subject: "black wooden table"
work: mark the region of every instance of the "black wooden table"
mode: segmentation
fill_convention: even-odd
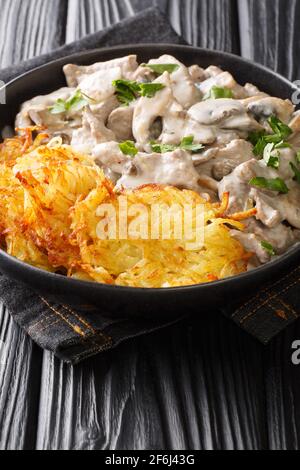
[[[49,353],[41,351],[13,323],[3,307],[0,314],[0,340],[7,357],[0,366],[0,447],[4,449],[134,449],[298,449],[300,445],[300,367],[291,365],[292,342],[300,338],[300,322],[290,328],[269,346],[265,348],[228,321],[207,311],[205,326],[194,319],[185,324],[128,342],[115,350],[104,354],[73,368],[62,364]],[[156,2],[167,12],[174,27],[191,44],[234,52],[262,63],[292,79],[300,79],[300,0],[161,0]],[[119,21],[152,4],[155,0],[0,0],[0,65],[4,67],[47,51]]]

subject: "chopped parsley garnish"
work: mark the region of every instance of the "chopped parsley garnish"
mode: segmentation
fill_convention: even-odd
[[[178,70],[179,69],[179,65],[177,64],[151,64],[147,63],[149,64],[142,64],[143,67],[145,67],[149,68],[155,73],[158,75],[162,75],[165,72],[172,73]]]
[[[268,167],[271,167],[275,169],[278,169],[280,165],[280,159],[279,161],[280,155],[281,154],[277,151],[275,156],[274,153],[273,153],[275,149],[275,144],[269,143],[271,144],[267,144],[264,150],[264,153],[263,158]]]
[[[139,84],[140,87],[139,94],[143,97],[153,98],[157,92],[165,88],[165,85],[158,83],[143,83]]]
[[[123,154],[128,155],[132,157],[136,156],[137,152],[138,154],[138,150],[136,147],[134,142],[127,140],[129,141],[125,141],[119,144],[119,147]]]
[[[300,151],[298,151],[296,155],[296,159],[297,163],[299,163],[300,165]]]
[[[83,108],[87,106],[91,102],[95,102],[95,100],[84,93],[80,90],[77,90],[74,95],[69,98],[68,100],[58,99],[53,106],[49,107],[49,111],[53,114],[59,114],[64,113],[70,111],[79,111]]]
[[[135,81],[130,81],[121,79],[113,81],[113,85],[116,89],[116,91],[119,102],[127,106],[139,96],[147,97],[150,98],[154,97],[157,92],[165,88],[165,85],[158,83],[139,83]]]
[[[204,147],[202,144],[198,144],[194,143],[194,136],[188,136],[184,138],[183,138],[180,145],[180,148],[187,151],[194,153],[199,153],[200,151],[204,149]]]
[[[276,254],[274,247],[268,242],[266,241],[262,241],[261,244],[262,248],[271,256],[275,256]]]
[[[288,148],[291,145],[285,141],[293,132],[291,128],[286,125],[275,116],[271,116],[268,120],[268,122],[274,134],[268,134],[263,131],[250,133],[248,139],[254,146],[253,152],[255,156],[263,157],[265,149],[268,144],[274,144],[274,149]]]
[[[180,149],[188,151],[194,153],[199,153],[205,147],[201,144],[198,144],[194,143],[194,136],[188,136],[184,138],[183,138],[180,144],[178,145],[165,144],[161,144],[154,142],[150,142],[151,147],[153,152],[160,153],[165,153],[169,152],[174,151],[177,149]]]
[[[283,194],[287,194],[289,191],[289,189],[286,184],[281,178],[269,179],[262,177],[256,177],[252,179],[251,179],[249,183],[252,186],[262,189],[266,189],[271,191],[275,191]]]
[[[261,138],[265,136],[265,131],[254,131],[249,134],[248,139],[253,145],[253,146],[257,145],[257,144]]]
[[[140,87],[138,83],[134,81],[125,80],[119,79],[121,80],[117,80],[113,81],[113,85],[116,89],[117,96],[119,101],[123,104],[128,106],[130,103],[136,99],[138,94],[140,90]]]
[[[300,171],[295,164],[291,162],[290,165],[294,173],[295,177],[294,176],[295,181],[297,181],[300,185]]]
[[[179,146],[168,144],[160,144],[154,141],[151,141],[150,144],[152,151],[156,153],[162,153],[160,154],[171,152],[177,149]]]
[[[271,116],[268,120],[268,122],[270,126],[274,133],[281,136],[282,140],[286,140],[293,133],[292,129],[281,121],[275,116]]]
[[[231,99],[234,97],[231,89],[224,87],[213,86],[210,91],[210,92],[205,95],[203,99],[205,100],[210,99],[216,99],[227,98]]]

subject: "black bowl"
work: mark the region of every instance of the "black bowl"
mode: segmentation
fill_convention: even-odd
[[[300,261],[300,247],[296,246],[280,258],[251,272],[221,281],[189,287],[162,289],[142,289],[111,286],[69,279],[63,276],[48,273],[25,264],[0,250],[0,270],[8,277],[29,286],[41,295],[60,303],[82,308],[88,305],[95,308],[103,309],[113,317],[138,317],[172,319],[188,312],[204,312],[242,299],[245,295],[254,293],[268,282],[289,271]],[[0,126],[13,125],[14,119],[22,102],[39,94],[46,94],[66,84],[61,67],[67,63],[90,64],[134,53],[138,55],[139,61],[146,62],[151,58],[167,53],[174,55],[187,65],[198,64],[202,66],[217,65],[231,72],[240,83],[252,82],[262,90],[282,98],[289,98],[296,89],[289,81],[270,70],[230,54],[191,47],[190,46],[164,45],[137,45],[95,50],[85,52],[57,60],[23,75],[7,85],[7,104],[0,106]]]

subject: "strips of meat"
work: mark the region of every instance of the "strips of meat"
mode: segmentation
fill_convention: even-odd
[[[119,68],[121,77],[127,79],[132,79],[132,74],[136,71],[138,67],[137,59],[136,55],[126,56],[127,57],[120,58],[105,62],[96,63],[92,65],[88,66],[80,66],[73,64],[68,64],[64,66],[63,70],[66,77],[67,83],[69,87],[77,87],[89,76],[94,74],[98,72],[107,72],[113,69]]]
[[[170,74],[171,85],[174,97],[179,104],[185,109],[189,109],[192,105],[198,102],[201,98],[201,94],[195,84],[189,72],[188,68],[179,61],[173,57],[169,55],[164,55],[157,59],[150,60],[149,64],[176,64],[179,68]]]

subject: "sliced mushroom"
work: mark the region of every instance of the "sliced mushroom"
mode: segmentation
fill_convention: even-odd
[[[294,112],[294,105],[288,100],[283,100],[278,98],[272,97],[263,97],[248,103],[248,110],[258,119],[266,120],[268,118],[273,115],[275,115],[282,121],[287,124],[289,123]]]
[[[262,128],[253,118],[249,117],[245,108],[238,100],[228,99],[209,99],[193,106],[188,112],[189,116],[200,124],[208,126],[215,126],[220,129],[235,129],[245,131],[261,130]]]
[[[107,126],[116,136],[116,140],[120,142],[120,141],[131,140],[133,139],[132,129],[134,109],[131,107],[118,107],[117,109],[113,110],[109,117],[108,121]]]

